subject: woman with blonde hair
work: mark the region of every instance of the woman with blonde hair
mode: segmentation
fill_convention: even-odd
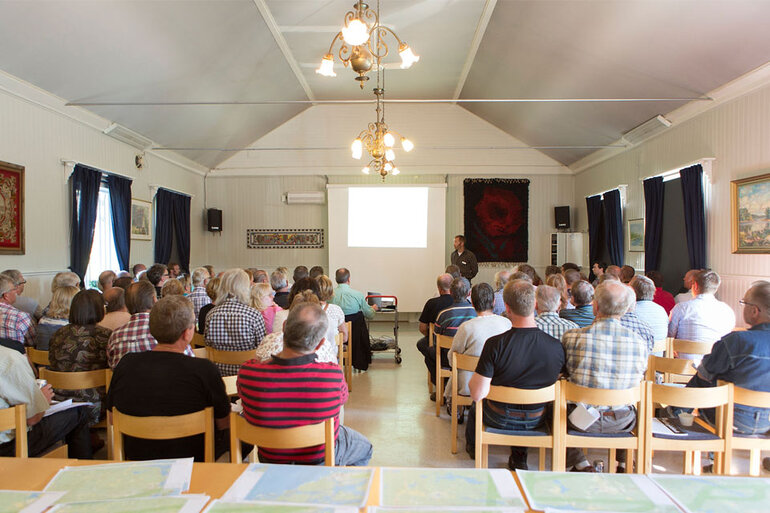
[[[75,286],[61,286],[55,289],[52,299],[47,308],[46,313],[40,320],[37,326],[37,332],[34,344],[36,349],[41,350],[49,350],[49,341],[53,334],[60,328],[68,324],[70,308],[73,299],[80,289]]]
[[[229,269],[222,274],[221,280],[214,305],[206,319],[204,333],[206,345],[218,350],[229,351],[245,351],[257,348],[266,334],[264,319],[258,311],[250,306],[250,280],[246,272],[241,269]],[[239,365],[229,364],[216,364],[222,376],[236,375],[239,369]]]
[[[552,274],[546,279],[546,284],[555,288],[559,291],[560,297],[560,305],[559,310],[575,308],[570,304],[570,300],[567,286],[565,278],[560,274]]]
[[[264,320],[267,334],[273,333],[273,323],[277,312],[284,310],[273,302],[273,289],[269,283],[258,283],[251,287],[250,305],[261,313]]]
[[[347,342],[349,336],[345,319],[345,314],[339,306],[328,302],[334,297],[334,288],[331,280],[327,275],[322,275],[315,278],[319,286],[319,292],[318,296],[321,301],[321,305],[327,315],[329,323],[327,334],[327,340],[333,340],[338,332],[343,334],[343,342]]]

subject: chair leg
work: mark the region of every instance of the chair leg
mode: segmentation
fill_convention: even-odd
[[[458,429],[457,418],[457,411],[458,409],[456,397],[452,402],[451,415],[451,450],[452,454],[457,454],[457,433]]]
[[[716,452],[714,456],[715,457],[713,467],[713,473],[718,474],[725,474],[725,462],[724,453],[720,452]]]
[[[429,394],[432,394],[434,390],[433,389],[433,384],[431,378],[430,372],[428,372],[427,375],[427,381]]]
[[[697,476],[701,475],[702,471],[701,464],[701,451],[692,451],[692,474]]]
[[[436,381],[436,417],[440,417],[441,406],[443,395],[443,378],[437,374]]]
[[[761,454],[759,449],[751,449],[749,457],[749,474],[752,476],[760,476],[760,459]],[[730,469],[725,469],[725,474],[731,474]]]
[[[616,469],[617,465],[616,460],[616,449],[614,448],[610,448],[609,451],[609,458],[606,467],[609,468],[609,473],[613,474],[616,473]]]
[[[488,458],[489,446],[485,444],[486,445],[483,445],[481,449],[482,451],[482,468],[488,468]]]
[[[542,447],[539,450],[539,470],[544,472],[545,468],[546,452],[546,448]]]

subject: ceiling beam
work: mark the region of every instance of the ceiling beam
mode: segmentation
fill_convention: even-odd
[[[252,0],[258,9],[271,33],[275,41],[285,58],[288,64],[309,100],[315,100],[315,96],[301,71],[300,67],[293,55],[286,40],[283,36],[277,23],[264,0]]]
[[[497,0],[486,0],[486,2],[477,26],[469,51],[453,96],[455,100],[459,98],[476,56],[477,52],[486,30],[497,2]]]

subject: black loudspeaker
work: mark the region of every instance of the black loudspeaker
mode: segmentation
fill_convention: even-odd
[[[558,206],[554,208],[555,224],[557,229],[570,229],[570,206]]]
[[[207,211],[207,219],[208,231],[213,232],[222,232],[222,210],[213,208],[209,208]]]

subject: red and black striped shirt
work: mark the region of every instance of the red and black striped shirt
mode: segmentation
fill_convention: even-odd
[[[270,360],[264,361],[252,360],[242,365],[238,374],[237,387],[243,406],[243,415],[251,423],[258,426],[274,428],[288,428],[321,422],[334,416],[336,441],[339,428],[339,411],[348,398],[348,391],[341,368],[336,364],[315,362],[316,354],[312,353],[298,358],[284,359],[275,356]],[[264,463],[323,464],[325,445],[316,446],[299,449],[274,449],[259,447],[259,460]]]

